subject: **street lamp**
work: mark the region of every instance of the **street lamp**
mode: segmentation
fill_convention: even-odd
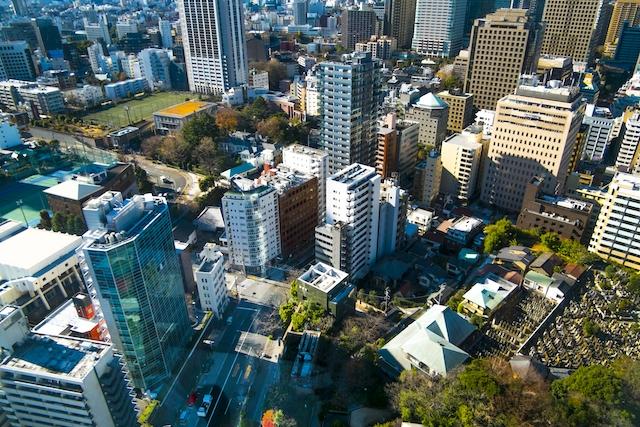
[[[23,205],[23,201],[24,200],[20,199],[16,201],[16,205],[20,208],[25,224],[26,227],[30,226],[29,225],[26,216],[24,212]]]

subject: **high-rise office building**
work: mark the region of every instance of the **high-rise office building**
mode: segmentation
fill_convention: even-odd
[[[83,248],[83,254],[90,272],[92,288],[96,290],[98,300],[109,330],[112,342],[123,355],[134,385],[143,390],[153,389],[169,378],[182,361],[192,330],[186,307],[181,270],[175,248],[168,206],[164,198],[149,195],[136,195],[124,201],[120,193],[108,192],[98,198],[88,201],[83,211],[89,232],[85,236],[88,241]]]
[[[243,3],[239,0],[213,0],[209,2],[204,2],[200,0],[180,0],[178,3],[189,85],[191,91],[201,93],[221,93],[233,87],[247,84],[248,76],[247,50],[245,37],[243,11]]]
[[[527,85],[520,85],[515,94],[506,96],[498,102],[487,158],[481,196],[485,203],[492,204],[509,211],[520,211],[526,186],[533,176],[544,177],[543,191],[547,194],[556,194],[563,191],[575,145],[584,114],[584,106],[577,87],[537,86],[537,78]]]
[[[84,23],[84,27],[86,34],[87,40],[93,41],[95,43],[100,43],[101,40],[108,45],[112,42],[108,27],[106,23],[102,18],[98,23],[89,23],[85,17]]]
[[[11,4],[15,15],[20,16],[27,16],[31,13],[30,8],[28,2],[28,0],[11,0]]]
[[[26,41],[31,51],[33,51],[39,48],[43,50],[43,46],[39,44],[41,40],[38,36],[37,28],[33,20],[26,18],[15,18],[0,27],[0,32],[1,36],[4,41]]]
[[[452,135],[443,142],[441,151],[442,173],[440,188],[440,192],[446,194],[455,196],[459,199],[465,201],[472,199],[475,194],[477,183],[479,180],[480,166],[483,148],[482,139],[482,127],[475,125],[468,128],[461,133]]]
[[[614,5],[605,40],[605,53],[611,56],[615,53],[616,48],[622,29],[624,22],[628,23],[631,27],[640,25],[640,0],[617,0]]]
[[[377,122],[383,99],[381,85],[380,62],[371,58],[371,53],[357,53],[344,56],[342,62],[323,62],[317,65],[317,73],[320,96],[321,121],[320,126],[320,146],[329,154],[329,172],[334,173],[354,163],[369,165],[375,165],[376,149]]]
[[[343,10],[341,18],[342,45],[349,51],[354,51],[356,43],[368,41],[372,36],[377,34],[377,17],[374,11],[366,6],[362,6],[359,8],[351,8]]]
[[[264,275],[271,261],[281,254],[280,227],[278,204],[278,193],[273,187],[255,183],[250,180],[240,178],[233,180],[231,190],[227,191],[222,200],[222,205],[229,250],[229,259],[231,264],[240,267],[247,273]]]
[[[91,425],[99,427],[132,427],[138,425],[131,395],[132,391],[122,367],[121,356],[116,353],[112,344],[68,336],[50,335],[29,332],[26,319],[18,307],[10,305],[0,308],[0,345],[3,355],[0,365],[1,408],[9,423],[3,425],[20,426],[48,426],[63,427],[71,425]]]
[[[468,0],[417,0],[415,12],[415,21],[412,42],[412,49],[423,55],[428,55],[444,57],[455,57],[462,48],[464,35],[464,19]],[[410,25],[409,21],[404,25]]]
[[[307,0],[294,0],[292,7],[293,11],[294,25],[298,26],[299,25],[307,25],[307,19],[308,5]]]
[[[419,143],[423,146],[439,147],[446,136],[447,130],[449,108],[446,102],[433,93],[429,92],[421,97],[409,110],[406,115],[408,120],[416,122],[420,124],[419,137]]]
[[[628,72],[637,72],[640,64],[640,25],[631,27],[627,22],[624,22],[616,46],[614,60],[609,63],[615,67],[621,68]]]
[[[607,194],[601,208],[589,246],[590,251],[609,261],[640,271],[640,254],[637,248],[640,246],[640,230],[638,226],[638,218],[640,214],[640,176],[624,173],[618,173],[609,184]]]
[[[35,24],[38,30],[37,32],[39,44],[43,49],[42,53],[46,55],[50,58],[63,58],[63,53],[62,38],[58,27],[51,18],[45,18],[35,18]]]
[[[355,163],[327,178],[327,200],[326,223],[316,228],[316,244],[315,249],[316,261],[323,262],[348,273],[353,277],[360,278],[364,276],[375,261],[377,256],[377,248],[380,196],[380,177],[372,167]]]
[[[603,0],[545,0],[543,19],[545,26],[542,44],[541,53],[546,54],[568,56],[573,58],[574,62],[590,62],[593,56],[595,47],[601,43],[606,31],[606,16],[605,9],[609,4]]]
[[[33,81],[36,77],[36,73],[35,69],[29,48],[26,42],[22,41],[16,41],[14,42],[0,42],[0,80],[7,80],[12,79],[26,81]]]
[[[506,95],[512,93],[518,84],[518,80],[523,73],[528,73],[536,70],[538,52],[535,33],[531,28],[527,15],[527,11],[522,9],[501,9],[496,12],[488,15],[484,18],[476,20],[472,29],[469,47],[469,56],[465,79],[465,93],[472,93],[474,106],[478,109],[484,109],[495,110],[497,101]]]
[[[326,201],[326,180],[329,175],[328,168],[328,154],[322,150],[317,149],[297,144],[293,144],[283,148],[282,165],[294,171],[304,174],[313,176],[317,178],[318,186],[318,223],[324,221]]]
[[[415,21],[416,5],[416,0],[390,0],[388,4],[388,28],[387,34],[397,40],[397,45],[399,48],[406,49],[411,47],[414,28],[411,24]]]

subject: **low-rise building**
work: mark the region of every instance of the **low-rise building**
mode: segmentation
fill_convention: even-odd
[[[17,80],[9,80],[0,82],[0,103],[13,110],[26,110],[31,118],[38,118],[43,115],[49,115],[63,113],[65,109],[63,93],[58,88],[49,86],[40,85],[33,82]]]
[[[249,87],[258,88],[269,90],[269,72],[265,71],[254,69],[253,68],[249,70],[249,79],[248,83]]]
[[[542,194],[540,189],[543,179],[537,176],[532,178],[525,190],[522,208],[518,217],[517,226],[523,229],[537,228],[544,232],[555,232],[564,238],[568,238],[584,242],[588,241],[590,237],[586,231],[591,219],[593,205],[589,202],[563,196],[547,195]]]
[[[21,308],[31,324],[36,324],[44,319],[46,315],[73,295],[84,290],[84,283],[81,277],[76,250],[82,243],[82,237],[36,228],[28,228],[0,240],[0,305],[15,305]]]
[[[528,289],[538,293],[556,303],[560,303],[570,291],[574,281],[562,274],[554,273],[550,276],[534,271],[529,271],[524,277],[523,282],[523,286]]]
[[[298,278],[297,282],[302,298],[318,304],[337,318],[341,318],[346,314],[354,310],[355,306],[355,302],[353,295],[355,291],[355,287],[348,282],[349,275],[347,273],[323,263],[319,262],[309,267],[310,268]]]
[[[483,281],[475,284],[463,295],[462,306],[462,313],[469,316],[492,317],[495,313],[499,309],[517,293],[518,285],[493,275],[491,275]]]
[[[213,103],[191,100],[161,110],[153,113],[154,122],[156,131],[164,134],[166,133],[179,131],[184,125],[198,114],[203,114],[210,113],[214,107]]]
[[[70,104],[87,107],[93,107],[102,102],[105,98],[101,86],[85,85],[80,88],[68,90],[64,92],[64,95]]]
[[[379,352],[383,367],[390,373],[396,376],[405,370],[417,369],[427,374],[444,376],[463,363],[469,358],[469,354],[460,348],[473,333],[476,328],[458,314],[452,311],[449,307],[441,305],[434,305],[387,343]]]
[[[149,90],[148,82],[146,78],[140,77],[141,78],[136,78],[108,84],[104,86],[105,96],[113,101],[128,98],[139,93]]]
[[[523,273],[528,269],[530,264],[535,260],[535,256],[530,248],[522,246],[511,246],[500,249],[494,259],[493,263],[504,267],[508,270],[517,270]]]
[[[201,260],[194,272],[194,276],[197,286],[201,310],[211,311],[216,319],[221,319],[228,304],[228,294],[225,277],[223,254],[219,251],[215,245],[211,243],[206,243],[200,255]]]
[[[383,60],[389,60],[397,48],[397,42],[395,38],[383,36],[383,37],[372,36],[370,40],[365,42],[360,42],[355,44],[355,52],[370,52],[373,58]]]
[[[418,227],[418,233],[422,234],[426,233],[431,227],[434,214],[432,211],[420,208],[418,208],[410,211],[407,216],[407,223],[413,224]]]
[[[463,216],[458,218],[444,221],[438,226],[438,231],[444,233],[446,240],[455,247],[464,247],[470,244],[477,235],[479,235],[484,227],[484,223],[480,219],[472,217]]]
[[[96,312],[92,302],[89,296],[82,293],[78,293],[72,298],[68,300],[50,314],[41,322],[32,329],[35,332],[48,335],[65,336],[101,341],[106,341],[109,336],[105,321],[96,316]]]

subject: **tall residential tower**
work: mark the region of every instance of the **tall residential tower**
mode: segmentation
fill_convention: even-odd
[[[221,93],[233,87],[246,84],[248,80],[247,52],[244,27],[243,6],[241,0],[179,0],[178,5],[190,91],[201,93]]]

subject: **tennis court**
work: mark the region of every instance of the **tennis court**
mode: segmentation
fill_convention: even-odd
[[[188,98],[192,98],[195,96],[188,92],[159,92],[143,98],[128,101],[120,103],[110,108],[89,114],[82,118],[86,121],[94,121],[108,126],[114,129],[118,129],[129,125],[129,117],[132,124],[143,120],[147,120],[151,118],[153,113],[164,108],[183,102]]]
[[[43,190],[58,184],[58,180],[50,176],[34,175],[20,181],[7,183],[0,186],[0,217],[14,220],[22,222],[26,221],[31,225],[36,225],[39,221],[39,212],[43,209],[48,209],[47,201]],[[19,205],[21,199],[22,206]]]

